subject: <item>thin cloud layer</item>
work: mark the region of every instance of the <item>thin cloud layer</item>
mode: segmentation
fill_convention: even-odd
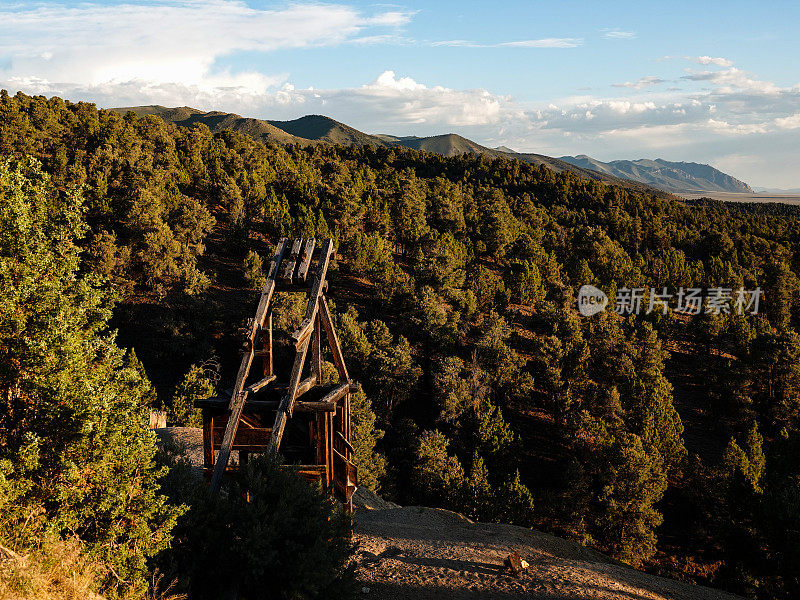
[[[639,79],[635,82],[614,83],[613,86],[616,87],[640,89],[650,86],[659,84],[664,82],[664,80],[658,77],[654,76],[646,76]]]
[[[619,40],[632,39],[636,37],[636,33],[632,31],[627,31],[616,29],[611,30],[604,30],[603,37],[607,39],[617,39]]]
[[[505,47],[528,48],[575,48],[584,44],[583,38],[543,38],[541,39],[536,39],[512,41],[487,44],[466,40],[457,39],[453,40],[444,40],[432,42],[430,45],[434,47],[458,47],[481,48],[500,48]]]

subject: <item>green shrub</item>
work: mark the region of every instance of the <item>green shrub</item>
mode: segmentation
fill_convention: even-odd
[[[215,394],[215,383],[211,373],[199,365],[192,365],[189,371],[176,387],[167,415],[168,425],[173,426],[196,427],[202,426],[202,417],[201,410],[194,407],[194,401],[211,397]]]
[[[266,278],[263,271],[263,260],[257,252],[250,250],[245,258],[243,262],[243,277],[249,288],[255,290],[260,290],[264,285]]]
[[[354,597],[355,583],[352,568],[347,566],[352,547],[348,539],[350,517],[336,508],[336,504],[317,487],[311,485],[300,476],[281,467],[274,456],[266,455],[252,459],[247,465],[241,487],[234,485],[218,498],[210,498],[204,486],[186,483],[171,488],[177,500],[188,502],[192,507],[179,521],[170,560],[175,568],[189,575],[193,599],[216,599],[233,590],[238,590],[240,598],[247,600],[266,598],[301,600],[321,599],[332,600]],[[249,490],[249,502],[244,502],[242,489]],[[176,478],[180,476],[180,469],[175,469]]]

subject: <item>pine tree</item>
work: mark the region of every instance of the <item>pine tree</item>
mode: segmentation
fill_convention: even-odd
[[[456,356],[449,356],[442,359],[437,363],[433,378],[433,387],[439,412],[438,420],[448,423],[455,424],[461,416],[469,407],[472,399],[469,382],[462,376],[463,366],[463,361]]]
[[[250,250],[244,260],[242,266],[244,279],[250,289],[259,290],[263,288],[266,278],[263,269],[263,262],[261,257],[257,252]]]
[[[378,453],[375,448],[376,444],[384,435],[383,431],[375,427],[376,419],[370,401],[362,389],[350,395],[351,427],[351,441],[355,449],[354,461],[358,469],[359,485],[364,486],[376,492],[380,491],[382,481],[385,476],[386,466],[386,461],[382,454]]]
[[[664,519],[654,506],[662,497],[667,487],[667,480],[659,455],[648,455],[641,439],[634,434],[622,433],[609,438],[602,451],[601,482],[602,489],[598,497],[601,510],[596,523],[597,538],[619,559],[636,566],[654,554],[657,537],[655,531]]]
[[[496,511],[494,494],[488,479],[488,471],[484,462],[476,450],[472,458],[472,462],[468,478],[464,481],[463,500],[463,509],[468,517],[478,520],[493,520]]]
[[[438,431],[424,431],[419,436],[415,453],[414,473],[413,477],[418,501],[435,506],[457,507],[461,505],[461,498],[465,477],[462,466],[457,458],[448,454],[449,441],[445,435]]]
[[[495,489],[494,512],[494,521],[501,523],[506,523],[523,526],[529,526],[533,523],[534,511],[534,498],[529,488],[522,483],[519,471],[517,469],[512,477],[507,478],[503,485]]]

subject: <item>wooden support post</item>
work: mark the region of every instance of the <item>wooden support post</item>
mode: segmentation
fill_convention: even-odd
[[[274,365],[273,364],[273,315],[272,308],[270,307],[267,314],[262,332],[263,369],[263,374],[265,377],[273,374]]]
[[[213,414],[210,409],[205,409],[202,411],[203,417],[203,438],[204,460],[204,468],[207,469],[214,467],[213,429]]]
[[[306,242],[301,257],[300,265],[298,268],[296,280],[298,283],[306,281],[316,243],[315,238],[309,238]]]
[[[292,283],[294,278],[294,273],[296,269],[298,259],[302,245],[302,238],[297,238],[292,246],[290,255],[288,260],[284,261],[284,267],[281,279],[288,283]]]
[[[344,416],[344,435],[347,441],[351,439],[350,405],[350,394],[345,394],[343,403],[345,415]],[[353,459],[354,449],[351,447],[349,447],[349,451],[347,455],[348,459]]]
[[[324,415],[320,413],[317,413],[314,420],[316,432],[315,449],[316,464],[325,464],[325,438],[324,423],[323,421]]]
[[[333,419],[334,413],[324,413],[326,424],[326,463],[328,467],[326,477],[326,487],[329,488],[333,483]]]
[[[226,397],[198,401],[196,405],[203,408],[204,464],[206,472],[213,471],[210,487],[212,495],[219,492],[232,450],[239,451],[239,468],[246,465],[250,452],[278,451],[288,422],[294,410],[315,413],[297,421],[297,432],[305,435],[304,426],[308,425],[307,437],[309,446],[302,442],[295,447],[294,428],[285,448],[288,453],[313,451],[316,465],[299,465],[299,471],[307,478],[320,481],[328,491],[344,502],[346,510],[352,511],[351,496],[357,482],[356,468],[351,461],[354,451],[350,438],[351,433],[349,393],[353,390],[325,296],[327,271],[334,254],[332,240],[326,240],[319,249],[314,239],[281,240],[277,245],[253,321],[243,345],[242,360],[234,383]],[[292,335],[295,348],[294,364],[287,384],[275,383],[272,310],[273,294],[277,289],[307,293],[307,308],[301,325]],[[339,375],[339,384],[322,388],[322,332],[323,328]],[[258,377],[251,377],[252,360],[263,357],[261,372]],[[263,417],[276,410],[273,429],[264,428]],[[270,394],[283,394],[279,402],[266,393],[261,399],[252,398],[269,385]],[[308,401],[300,400],[304,393],[311,391],[319,392]],[[312,259],[318,256],[313,278],[309,279]]]
[[[309,345],[307,341],[298,352],[296,356],[288,389],[281,401],[272,430],[270,441],[268,445],[268,451],[278,451],[287,420],[292,414],[294,404],[294,400],[297,393],[307,352]]]
[[[312,372],[316,377],[317,383],[322,384],[322,372],[321,365],[322,361],[321,352],[321,326],[319,314],[316,314],[314,321],[314,328],[311,335],[312,352],[311,363]]]
[[[318,262],[318,266],[309,296],[308,304],[303,324],[293,335],[296,345],[297,352],[288,391],[282,400],[276,416],[268,449],[275,452],[279,449],[286,422],[293,412],[297,389],[309,346],[310,331],[308,331],[308,324],[312,326],[319,309],[320,301],[333,248],[333,241],[328,239],[323,245]]]
[[[341,382],[349,382],[349,376],[345,364],[338,338],[333,327],[332,319],[326,299],[323,295],[319,303],[320,318],[326,333],[335,364],[339,373]]]

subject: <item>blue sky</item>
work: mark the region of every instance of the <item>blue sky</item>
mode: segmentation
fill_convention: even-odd
[[[324,3],[223,0],[172,0],[72,2],[11,2],[0,3],[0,87],[93,102],[104,107],[158,103],[228,111],[261,118],[287,119],[315,112],[329,115],[370,133],[430,135],[454,131],[484,144],[552,155],[587,154],[603,160],[648,157],[709,163],[755,186],[797,188],[800,182],[800,40],[796,33],[800,3],[532,1],[495,4],[482,2]]]

